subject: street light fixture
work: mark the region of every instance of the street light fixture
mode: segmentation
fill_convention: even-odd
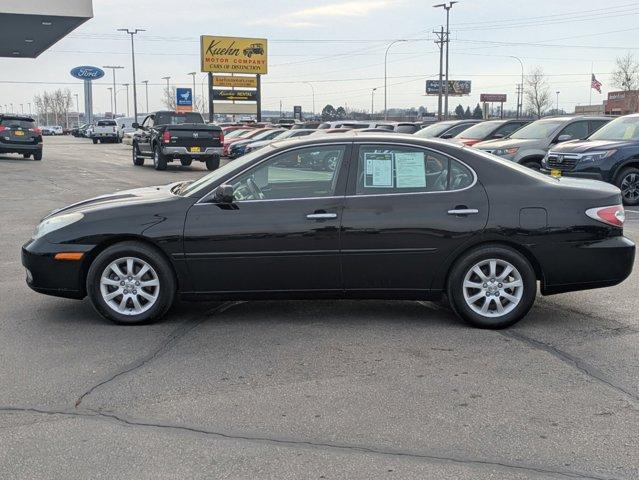
[[[137,113],[137,98],[136,79],[135,56],[134,41],[134,37],[137,33],[147,31],[143,29],[128,30],[130,29],[118,29],[118,31],[124,32],[130,35],[131,39],[132,64],[133,76],[133,85],[134,107],[134,117],[137,122],[138,111]],[[129,115],[129,110],[127,105],[127,116]],[[127,95],[127,103],[128,105],[128,93]]]
[[[116,70],[125,68],[121,66],[106,65],[108,66],[103,66],[103,68],[112,70],[113,82],[113,91],[115,94],[116,90]],[[118,96],[114,95],[111,107],[114,115],[114,119],[117,114],[117,97]]]
[[[520,64],[521,68],[521,86],[518,94],[517,105],[517,118],[520,118],[520,116],[523,116],[523,111],[524,89],[524,67],[522,59],[516,56],[508,55],[508,57],[518,60]]]
[[[445,68],[445,83],[444,87],[445,99],[444,110],[446,119],[448,116],[448,108],[449,86],[448,82],[449,78],[448,76],[449,72],[449,52],[450,34],[449,25],[450,11],[454,4],[458,3],[458,1],[449,1],[451,2],[440,4],[434,5],[433,8],[444,8],[446,11],[446,45]]]
[[[145,87],[146,111],[147,115],[149,113],[149,109],[148,92],[148,88],[149,80],[145,80],[140,83],[146,84],[145,85]],[[137,118],[135,120],[137,123]]]
[[[387,61],[388,53],[390,49],[394,44],[403,42],[407,42],[408,40],[403,39],[395,40],[388,45],[385,52],[384,65],[384,120],[387,120]]]
[[[313,116],[315,119],[315,92],[313,84],[309,82],[302,82],[305,84],[311,87],[312,93],[312,110]]]

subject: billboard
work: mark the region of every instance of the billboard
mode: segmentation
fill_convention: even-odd
[[[267,39],[233,37],[201,36],[201,72],[224,73],[261,74],[266,74],[268,70],[267,59]]]
[[[471,81],[465,80],[461,80],[457,81],[453,80],[449,80],[448,83],[449,96],[456,96],[469,95],[471,92]],[[439,80],[426,80],[426,95],[439,95]],[[442,93],[446,92],[445,91],[445,83],[442,88]]]
[[[227,89],[223,90],[212,90],[212,96],[214,101],[257,101],[257,91],[253,90],[230,90]]]
[[[507,100],[507,94],[486,94],[482,93],[481,95],[480,93],[480,102],[497,103],[505,103]]]
[[[294,119],[301,120],[302,120],[302,106],[294,106],[293,109]]]
[[[193,111],[193,92],[191,88],[176,88],[176,111]]]
[[[253,76],[249,77],[243,76],[244,77],[234,76],[213,76],[213,87],[238,88],[257,88],[257,78]]]

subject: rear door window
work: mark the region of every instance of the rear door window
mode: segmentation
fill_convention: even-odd
[[[578,121],[572,123],[567,126],[560,132],[558,136],[565,135],[570,135],[572,139],[582,139],[587,137],[589,133],[588,121]]]
[[[505,125],[504,125],[497,130],[493,136],[494,138],[498,138],[497,135],[499,135],[502,137],[506,137],[508,136],[520,128],[521,128],[522,124],[520,123],[510,123]]]

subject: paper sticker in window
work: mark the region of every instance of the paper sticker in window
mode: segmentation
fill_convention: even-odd
[[[396,188],[421,188],[426,187],[426,176],[424,156],[424,152],[395,152]]]
[[[365,157],[364,159],[366,166],[365,183],[365,187],[393,187],[393,153],[365,153]]]

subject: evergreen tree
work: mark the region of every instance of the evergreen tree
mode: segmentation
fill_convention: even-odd
[[[462,105],[460,103],[455,109],[455,115],[457,118],[458,119],[463,119],[464,117],[464,109]]]
[[[483,112],[478,102],[473,112],[472,118],[477,119],[482,119],[483,117]]]

